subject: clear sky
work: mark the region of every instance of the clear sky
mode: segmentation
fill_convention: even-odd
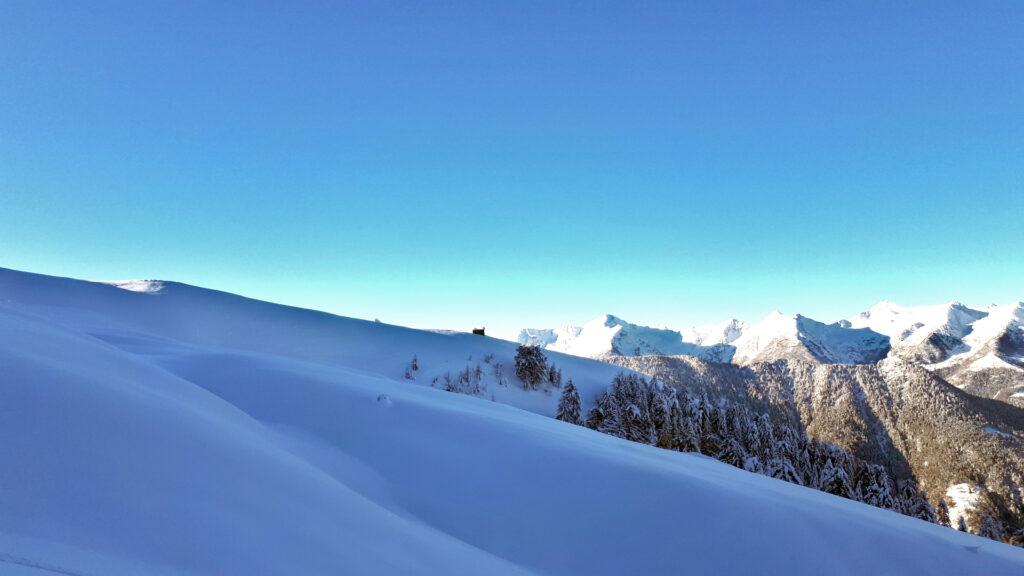
[[[756,320],[776,308],[831,321],[885,298],[912,305],[953,300],[982,304],[1024,299],[1024,4],[1017,2],[352,2],[0,1],[0,266],[91,279],[170,278],[270,300],[418,327],[466,328],[481,323],[502,334],[613,313],[630,321],[679,326],[731,317]]]

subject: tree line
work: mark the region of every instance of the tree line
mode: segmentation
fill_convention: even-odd
[[[936,512],[912,479],[893,479],[883,466],[866,462],[842,448],[810,438],[797,426],[773,424],[767,414],[755,414],[745,407],[720,399],[714,402],[705,394],[698,395],[634,374],[620,373],[614,379],[609,389],[599,394],[592,409],[583,417],[581,413],[579,392],[571,382],[563,389],[556,415],[558,419],[632,441],[683,452],[698,452],[747,471],[761,474],[933,522],[938,522],[941,515]]]

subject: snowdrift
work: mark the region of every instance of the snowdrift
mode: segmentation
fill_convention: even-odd
[[[518,390],[511,372],[515,344],[471,335],[424,332],[282,306],[169,282],[116,286],[0,270],[0,512],[0,573],[97,575],[410,574],[957,574],[1020,575],[1024,570],[1022,550],[735,469],[709,459],[634,444],[550,419],[557,395]],[[580,386],[586,403],[620,369],[606,364],[552,353],[549,357]],[[437,379],[480,364],[485,375],[480,398],[437,390]],[[494,365],[505,365],[510,381],[502,387]],[[409,381],[404,375],[414,354],[420,366]]]

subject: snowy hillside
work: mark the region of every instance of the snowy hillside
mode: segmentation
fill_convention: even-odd
[[[466,334],[437,334],[276,305],[171,282],[134,282],[117,286],[0,270],[0,438],[0,573],[35,575],[486,574],[837,574],[1020,575],[1024,569],[1022,550],[729,467],[709,459],[631,443],[550,419],[557,397],[518,389],[510,370],[515,344]],[[581,387],[586,403],[620,368],[551,352],[548,357]],[[481,365],[480,397],[443,392],[437,383]],[[497,365],[508,366],[504,386]]]

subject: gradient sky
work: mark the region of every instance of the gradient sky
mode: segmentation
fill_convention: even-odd
[[[1017,2],[792,2],[155,2],[0,1],[0,266],[89,279],[170,278],[265,299],[412,326],[464,328],[483,323],[500,334],[614,313],[631,321],[679,327],[732,316],[755,321],[775,308],[832,322],[886,298],[911,305],[956,299],[978,305],[1024,299],[1024,4]]]

